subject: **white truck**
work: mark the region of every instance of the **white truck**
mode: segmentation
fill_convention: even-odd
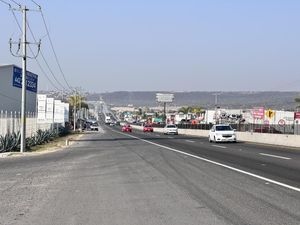
[[[110,116],[105,116],[105,124],[110,124],[112,121]]]

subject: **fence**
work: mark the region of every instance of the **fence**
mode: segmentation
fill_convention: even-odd
[[[21,121],[20,112],[14,112],[0,111],[0,135],[2,136],[8,133],[16,133],[20,131],[21,125]],[[35,114],[36,113],[26,113],[26,137],[29,137],[36,133],[36,131],[40,129],[43,130],[53,129],[56,125],[51,123],[47,123],[41,124],[37,123],[37,118]]]

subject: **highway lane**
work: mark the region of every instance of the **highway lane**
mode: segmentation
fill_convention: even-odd
[[[209,143],[207,138],[182,135],[165,135],[157,133],[145,133],[135,129],[133,134],[140,138],[152,141],[156,143],[202,157],[240,169],[284,183],[295,187],[300,188],[300,150],[277,146],[269,146],[251,143]]]
[[[201,224],[230,225],[258,224],[269,225],[298,225],[300,220],[300,197],[299,192],[286,188],[269,184],[260,180],[186,155],[180,154],[117,132],[121,128],[117,127],[113,131],[106,126],[103,131],[86,134],[83,138],[68,149],[52,153],[36,156],[0,159],[0,225],[28,224],[59,225],[95,224],[124,225],[155,225],[159,224],[174,225],[197,225]],[[203,141],[199,139],[156,136],[160,134],[144,134],[135,131],[133,135],[146,138],[151,141],[163,144],[170,143],[183,143],[187,146]]]

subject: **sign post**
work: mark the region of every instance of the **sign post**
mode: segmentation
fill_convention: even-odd
[[[158,93],[157,92],[156,97],[157,102],[165,104],[164,105],[164,120],[166,123],[166,104],[168,103],[172,103],[174,99],[174,94],[168,93]]]

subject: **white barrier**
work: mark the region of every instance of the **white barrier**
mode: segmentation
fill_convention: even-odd
[[[300,147],[300,135],[295,135],[275,134],[261,133],[241,132],[237,132],[237,137],[238,141],[252,142],[256,143],[267,144],[284,146],[295,147]],[[178,129],[178,133],[182,135],[188,135],[202,137],[208,137],[209,130],[185,129]],[[141,126],[132,125],[133,129],[141,130],[144,128]],[[163,128],[154,128],[155,133],[156,132],[163,133]]]

